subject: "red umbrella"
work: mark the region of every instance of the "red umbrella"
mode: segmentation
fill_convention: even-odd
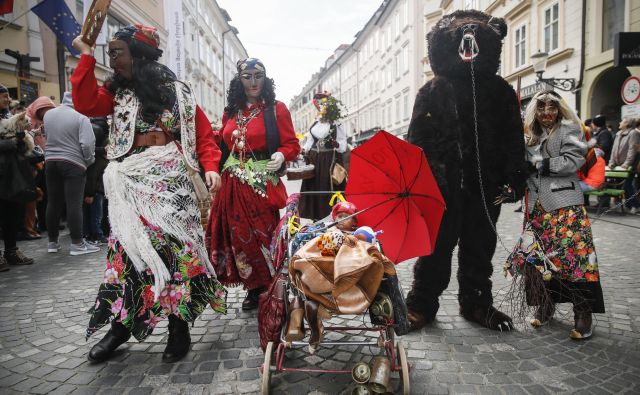
[[[350,171],[345,193],[350,201],[363,211],[358,216],[358,224],[369,226],[376,230],[383,230],[379,237],[386,256],[396,263],[415,257],[429,255],[433,252],[445,204],[422,149],[404,141],[385,131],[379,131],[374,137],[351,152]]]

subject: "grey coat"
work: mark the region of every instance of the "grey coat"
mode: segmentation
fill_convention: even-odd
[[[531,147],[527,146],[526,153],[526,160],[532,163],[541,162],[538,172],[530,176],[527,181],[528,199],[527,211],[531,213],[537,200],[539,200],[544,210],[550,212],[568,206],[584,204],[583,193],[580,187],[577,172],[585,163],[585,155],[587,151],[587,146],[584,135],[578,125],[563,123],[549,135],[542,138],[539,146]]]

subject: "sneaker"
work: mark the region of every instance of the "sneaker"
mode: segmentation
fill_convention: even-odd
[[[81,244],[73,244],[73,242],[70,246],[70,255],[75,256],[93,253],[101,251],[100,250],[100,248],[96,246],[90,244],[83,241]]]
[[[97,247],[99,247],[103,244],[98,240],[92,240],[86,239],[83,241],[88,244]]]
[[[50,253],[57,253],[61,248],[60,244],[57,242],[49,242],[47,252]]]
[[[629,210],[629,214],[630,214],[634,215],[638,213],[638,209],[635,207],[631,207]]]
[[[34,263],[34,260],[25,256],[20,250],[17,249],[12,251],[5,251],[4,257],[9,265],[30,265]]]

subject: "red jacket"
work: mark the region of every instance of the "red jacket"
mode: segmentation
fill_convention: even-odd
[[[94,69],[96,61],[94,57],[89,55],[81,55],[80,60],[70,79],[73,88],[72,94],[75,110],[89,117],[101,117],[113,114],[114,102],[114,97],[109,90],[102,86],[99,87],[94,73]],[[209,120],[201,109],[197,106],[196,111],[196,150],[201,165],[205,172],[212,171],[218,171],[218,166],[221,156],[220,150],[214,139],[214,134],[211,128]]]
[[[280,138],[280,148],[277,150],[282,153],[286,161],[291,161],[296,158],[300,150],[300,145],[295,133],[290,113],[285,104],[276,100],[276,121]],[[258,115],[248,123],[245,137],[246,151],[264,152],[268,153],[264,117],[264,111],[260,111]],[[222,121],[223,127],[220,134],[229,149],[233,148],[232,132],[237,129],[236,120],[237,114],[230,119],[224,113]],[[256,106],[264,106],[264,103],[259,103],[242,110],[246,117]]]
[[[582,172],[578,171],[578,178],[586,184],[596,189],[600,189],[603,185],[605,180],[605,163],[604,158],[598,156],[595,163],[589,170],[588,174],[585,176]]]

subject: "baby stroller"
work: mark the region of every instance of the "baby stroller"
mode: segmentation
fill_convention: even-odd
[[[388,273],[380,276],[379,286],[372,291],[375,295],[368,306],[350,311],[357,316],[360,312],[362,325],[324,325],[324,337],[312,341],[314,334],[294,340],[287,336],[288,323],[292,316],[293,307],[291,301],[302,297],[306,306],[313,301],[314,296],[308,287],[303,285],[294,265],[300,249],[315,249],[315,240],[320,240],[332,224],[317,223],[302,227],[296,222],[299,194],[294,194],[289,198],[286,212],[280,222],[271,250],[277,273],[270,289],[261,296],[259,316],[259,329],[265,356],[264,362],[260,369],[262,376],[262,394],[269,394],[272,374],[292,372],[327,373],[351,373],[355,384],[354,393],[383,392],[393,391],[389,383],[391,372],[397,372],[401,382],[402,393],[409,394],[410,388],[407,355],[403,345],[397,336],[408,332],[407,310],[397,277]],[[302,366],[286,358],[286,354],[310,348],[310,352],[328,347],[338,348],[351,346],[367,346],[371,350],[377,350],[370,364],[358,361],[351,369],[322,368],[318,366]],[[382,257],[379,240],[373,239],[368,247],[371,254]],[[265,312],[265,305],[275,302],[281,307]],[[330,334],[355,334],[355,340]],[[270,334],[264,327],[269,325],[273,328]],[[273,323],[275,316],[281,317],[277,324]],[[312,325],[306,312],[307,325]],[[334,316],[342,313],[333,311]],[[336,305],[340,303],[336,298]]]

